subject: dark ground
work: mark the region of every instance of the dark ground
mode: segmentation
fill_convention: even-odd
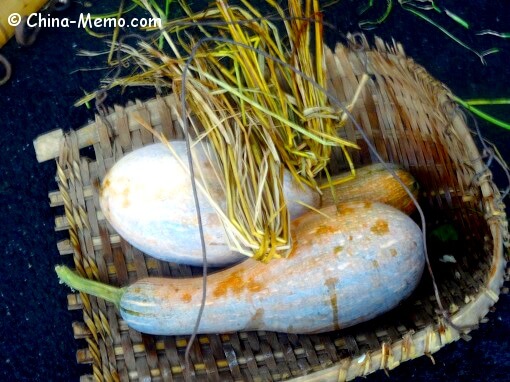
[[[54,162],[37,164],[32,144],[34,137],[56,128],[68,129],[81,127],[93,117],[93,111],[84,107],[76,108],[72,104],[87,91],[94,91],[106,71],[79,71],[79,69],[104,66],[102,57],[87,58],[76,55],[79,49],[99,50],[104,48],[103,42],[86,34],[84,30],[72,28],[44,28],[32,48],[20,48],[12,41],[0,50],[12,62],[13,74],[11,81],[0,89],[0,216],[3,221],[0,236],[0,262],[2,269],[0,279],[0,381],[77,381],[80,375],[90,372],[90,367],[76,365],[75,350],[85,345],[74,340],[71,329],[71,321],[80,319],[80,314],[66,310],[66,296],[68,289],[59,285],[53,270],[54,265],[63,261],[58,255],[56,243],[61,236],[54,232],[54,213],[48,205],[47,193],[56,188]],[[464,49],[436,29],[401,9],[397,4],[392,14],[383,26],[371,32],[385,38],[393,37],[403,43],[407,53],[461,97],[510,97],[510,41],[488,36],[475,36],[476,31],[488,28],[510,33],[510,1],[438,1],[473,24],[472,31],[465,31],[442,15],[433,15],[450,30],[477,48],[483,50],[496,45],[502,47],[502,52],[487,57],[487,65],[483,66],[475,55]],[[389,375],[392,381],[508,381],[510,371],[510,313],[509,296],[503,294],[494,312],[489,314],[489,321],[472,333],[473,339],[469,342],[461,341],[446,347],[434,355],[435,366],[425,357],[401,365]],[[342,31],[356,31],[358,18],[355,13],[355,1],[343,1],[326,11],[326,20],[337,23],[338,30],[327,33],[330,44],[339,39]],[[484,135],[498,145],[505,158],[509,160],[510,132],[481,123]],[[112,96],[107,101],[123,104],[136,95],[144,100],[155,94],[151,89],[126,92]],[[93,13],[116,9],[117,0],[99,1],[91,1]],[[79,12],[89,11],[76,1],[62,16],[77,19]],[[490,109],[492,113],[510,121],[510,106]],[[368,381],[387,380],[386,376],[380,372],[367,378]],[[375,1],[380,6],[386,1]],[[379,14],[376,8],[371,15]],[[507,185],[500,179],[502,188]]]

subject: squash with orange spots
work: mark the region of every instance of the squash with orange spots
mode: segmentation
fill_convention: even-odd
[[[394,172],[409,190],[415,198],[417,198],[419,189],[418,184],[414,177],[397,164],[387,163],[376,163],[356,169],[356,175],[353,179],[337,184],[335,182],[349,177],[350,173],[344,173],[331,178],[331,183],[335,186],[330,186],[328,182],[321,183],[322,192],[323,192],[321,205],[325,206],[352,201],[378,202],[390,205],[408,214],[410,214],[415,211],[416,207],[411,198],[404,188],[393,175],[388,170],[388,168]]]
[[[420,279],[424,266],[422,233],[412,219],[397,209],[378,203],[352,202],[322,209],[321,213],[309,212],[292,222],[294,245],[292,252],[287,259],[275,259],[267,264],[250,259],[231,267],[209,275],[207,279],[207,299],[198,333],[221,333],[244,330],[264,330],[297,333],[315,333],[341,329],[372,318],[393,308],[413,291]],[[111,299],[119,308],[123,318],[130,327],[145,333],[161,335],[186,335],[192,333],[200,307],[202,291],[202,278],[144,278],[127,287],[120,289],[116,298]],[[80,286],[60,277],[74,289],[83,290]],[[97,296],[106,298],[97,293],[99,287],[89,289]]]

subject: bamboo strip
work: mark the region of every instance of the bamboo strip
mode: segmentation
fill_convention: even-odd
[[[177,105],[174,94],[161,98],[156,98],[143,104],[146,111],[151,117],[151,124],[157,130],[161,131],[162,118],[160,114],[160,109],[164,109],[163,119],[168,120],[168,115],[171,115],[172,122],[174,126],[180,126],[175,108],[170,105]],[[60,145],[64,136],[62,129],[39,135],[33,142],[38,162],[43,162],[58,157]],[[81,128],[76,131],[79,149],[90,146],[99,142],[98,127],[98,121]],[[140,125],[133,117],[136,111],[140,109],[140,105],[134,105],[124,108],[123,112],[130,117],[128,120],[128,127],[130,132],[139,131]],[[107,119],[112,126],[116,126],[118,120],[124,121],[124,114],[118,117],[116,113],[108,115]],[[118,114],[121,107],[117,107]]]

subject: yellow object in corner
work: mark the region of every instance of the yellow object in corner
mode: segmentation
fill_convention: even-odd
[[[27,16],[41,9],[49,0],[2,0],[2,5],[0,8],[0,48],[14,35],[15,25],[10,25],[10,21],[17,22],[22,16]]]

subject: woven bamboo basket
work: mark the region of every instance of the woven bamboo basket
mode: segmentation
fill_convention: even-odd
[[[443,224],[454,226],[460,240],[435,246],[431,240],[429,253],[443,305],[450,311],[452,324],[474,328],[497,300],[504,280],[506,262],[504,250],[509,239],[506,218],[499,192],[467,126],[465,120],[453,101],[451,92],[405,54],[401,46],[376,40],[374,49],[362,37],[355,47],[340,45],[327,53],[327,71],[330,90],[343,102],[350,101],[367,64],[372,77],[352,113],[385,160],[401,164],[416,177],[421,187],[420,200],[428,221],[428,232]],[[433,353],[464,335],[445,321],[439,313],[430,277],[426,274],[414,294],[394,310],[369,322],[341,331],[315,335],[300,335],[266,332],[223,333],[199,336],[191,351],[192,381],[265,381],[276,380],[343,381],[366,375],[380,369],[392,370],[402,362]],[[49,193],[50,203],[63,215],[55,217],[56,230],[69,232],[69,239],[58,243],[59,253],[72,255],[77,270],[88,277],[114,285],[125,285],[147,275],[177,277],[198,274],[201,270],[159,261],[146,256],[123,240],[106,222],[99,206],[98,187],[109,168],[125,154],[137,148],[154,142],[154,137],[135,121],[135,114],[170,138],[183,138],[179,121],[179,102],[171,95],[124,107],[116,106],[108,118],[110,130],[101,118],[75,131],[53,131],[36,139],[34,143],[39,161],[56,158],[58,191]],[[168,337],[145,335],[128,328],[111,304],[83,294],[69,294],[68,309],[82,311],[82,321],[72,323],[74,335],[84,347],[77,352],[77,362],[92,364],[92,374],[83,376],[82,381],[183,381],[184,351],[189,337]],[[349,123],[344,130],[346,138],[359,144],[362,149],[352,155],[357,166],[375,161],[357,130]],[[339,154],[332,159],[332,170],[341,171],[345,166]],[[457,263],[444,263],[438,260],[447,253],[456,256]]]

